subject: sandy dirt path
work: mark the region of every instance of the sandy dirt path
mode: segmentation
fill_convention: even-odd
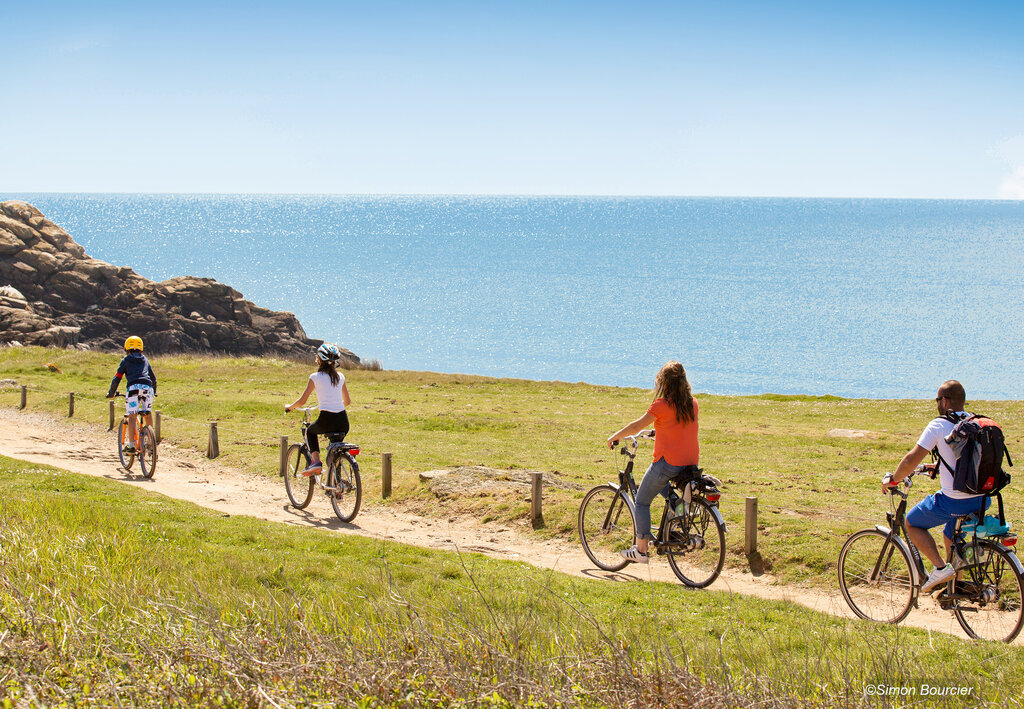
[[[469,518],[431,518],[405,513],[372,502],[380,483],[374,473],[364,474],[364,499],[360,512],[352,524],[343,524],[335,517],[326,498],[318,492],[310,506],[300,512],[290,506],[281,480],[226,467],[195,452],[161,444],[157,472],[151,481],[124,471],[117,461],[115,436],[99,427],[12,409],[0,410],[0,454],[30,462],[47,464],[81,474],[106,478],[233,515],[245,515],[266,520],[388,540],[430,548],[478,552],[495,558],[519,560],[538,567],[605,582],[665,581],[679,584],[666,562],[655,558],[649,566],[633,565],[616,574],[596,569],[584,554],[577,539],[540,541],[509,525],[485,524]],[[853,617],[837,588],[831,591],[799,586],[779,585],[771,578],[727,569],[711,588],[715,590],[797,603],[814,610],[844,617]],[[904,624],[965,637],[951,613],[941,611],[931,599],[923,599],[920,608],[912,611]],[[836,540],[837,553],[842,540]]]

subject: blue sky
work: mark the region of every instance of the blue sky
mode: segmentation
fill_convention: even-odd
[[[4,103],[0,116],[0,191],[565,194],[990,198],[1024,198],[1024,2],[803,3],[799,2],[503,2],[225,3],[179,2],[164,8],[142,4],[18,3],[0,0],[6,35],[0,49]]]

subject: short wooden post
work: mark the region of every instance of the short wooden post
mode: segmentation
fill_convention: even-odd
[[[382,498],[387,498],[391,496],[392,492],[392,453],[384,453],[382,456]]]
[[[74,392],[69,392],[68,397],[68,418],[73,417],[74,413]]]
[[[27,386],[22,384],[21,389],[20,409],[24,410],[27,406]]]
[[[542,473],[534,471],[531,475],[532,502],[531,500],[531,521],[534,526],[538,526],[543,523],[542,508]]]
[[[157,409],[154,413],[155,417],[155,428],[154,432],[157,443],[160,443],[162,439],[161,428],[161,411]],[[113,422],[113,411],[111,421]]]
[[[115,421],[115,404],[114,400],[109,400],[109,420],[108,431],[112,431],[114,429]]]
[[[745,514],[745,531],[744,554],[748,556],[756,552],[757,546],[757,507],[758,499],[755,497],[746,497]]]
[[[288,467],[288,451],[289,447],[288,440],[288,436],[280,436],[280,450],[279,473],[283,478],[286,475]]]
[[[209,439],[208,444],[207,457],[211,459],[217,458],[219,455],[219,447],[217,425],[216,421],[210,423]]]

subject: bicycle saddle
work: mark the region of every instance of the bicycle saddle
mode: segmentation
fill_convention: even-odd
[[[702,470],[696,466],[686,466],[686,468],[670,481],[673,486],[679,489],[682,489],[689,484],[697,480],[701,480]]]

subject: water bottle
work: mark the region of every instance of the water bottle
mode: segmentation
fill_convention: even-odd
[[[678,503],[675,509],[676,514],[682,517],[688,517],[693,513],[692,498],[692,483],[686,485],[683,491],[683,494]]]

